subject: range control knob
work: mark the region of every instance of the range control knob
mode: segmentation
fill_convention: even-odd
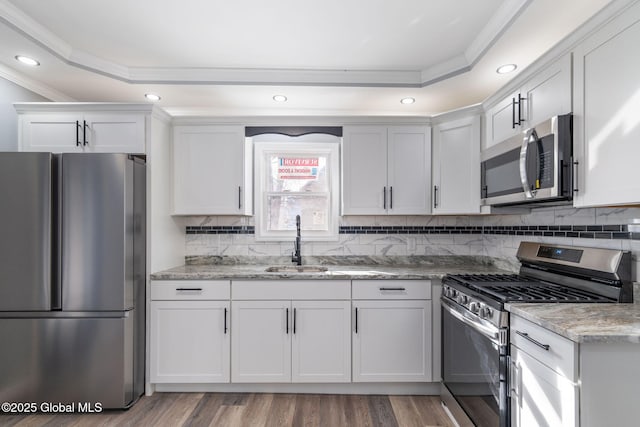
[[[465,295],[461,295],[458,299],[458,302],[463,305],[466,305],[469,301],[469,297]]]
[[[453,289],[451,289],[451,297],[455,299],[458,297],[459,293],[457,290]]]
[[[480,317],[484,319],[485,318],[491,318],[493,313],[490,307],[484,307],[480,309]]]
[[[480,309],[479,303],[475,302],[471,302],[470,306],[469,307],[470,311],[474,313],[478,313]]]

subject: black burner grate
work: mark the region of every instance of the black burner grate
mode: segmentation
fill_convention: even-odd
[[[460,283],[468,287],[502,302],[612,302],[609,298],[579,289],[533,279],[513,274],[488,274],[486,275],[456,275],[450,276]]]

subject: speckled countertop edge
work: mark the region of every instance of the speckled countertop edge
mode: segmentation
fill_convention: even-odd
[[[506,304],[505,308],[512,313],[554,332],[577,343],[629,343],[640,344],[640,304],[618,304],[614,303],[594,304],[587,303],[573,304],[531,304]]]
[[[267,267],[275,265],[292,266],[286,259],[278,258],[261,260],[257,259],[226,259],[222,262],[216,262],[196,265],[188,264],[150,274],[152,280],[205,280],[228,279],[249,279],[262,280],[285,279],[394,279],[402,280],[421,279],[439,279],[448,274],[464,274],[475,273],[479,274],[504,273],[511,272],[500,268],[484,257],[442,256],[440,257],[399,257],[382,259],[374,257],[315,258],[307,260],[314,265],[321,265],[328,270],[324,272],[266,272]]]
[[[459,266],[427,267],[423,266],[415,267],[402,266],[398,267],[376,265],[372,266],[327,266],[327,272],[284,272],[274,273],[265,271],[268,265],[252,265],[230,266],[222,265],[200,266],[185,265],[162,271],[151,275],[151,280],[205,280],[228,279],[247,279],[264,280],[287,279],[322,279],[326,280],[337,279],[396,279],[400,280],[435,279],[440,279],[447,274],[492,273],[507,273],[493,266],[477,266],[463,267]]]

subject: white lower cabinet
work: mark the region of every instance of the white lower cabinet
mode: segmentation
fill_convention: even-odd
[[[542,426],[578,426],[577,410],[578,398],[578,385],[512,345],[511,350],[512,363],[511,370],[512,385],[511,396],[511,427]]]
[[[234,282],[232,286],[234,297],[243,298],[232,302],[232,371],[231,380],[235,383],[329,383],[351,382],[351,369],[349,281],[310,281],[269,282],[249,281]]]
[[[150,322],[150,383],[228,383],[230,379],[230,372],[229,285],[229,281],[153,281],[151,285]]]
[[[291,332],[289,322],[290,301],[234,301],[232,307],[233,340],[232,345],[232,382],[291,382]]]
[[[432,380],[432,320],[430,294],[430,281],[399,281],[353,280],[353,313],[354,317],[353,338],[353,382],[428,382]]]
[[[511,362],[510,367],[511,427],[532,427],[537,426],[566,427],[579,425],[577,372],[578,368],[578,346],[569,340],[517,316],[511,316]]]

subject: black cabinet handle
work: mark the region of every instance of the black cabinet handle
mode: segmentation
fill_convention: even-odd
[[[242,190],[241,186],[238,186],[238,206],[240,210],[242,207]]]
[[[83,145],[88,145],[87,134],[87,130],[88,126],[86,120],[83,120]]]
[[[293,334],[296,334],[296,308],[293,308]]]
[[[438,207],[437,199],[438,189],[438,188],[435,184],[434,187],[434,209]]]
[[[387,210],[386,209],[386,187],[387,186],[383,187],[383,209]]]
[[[357,335],[358,331],[358,309],[356,306],[355,311],[355,332]]]
[[[289,332],[289,310],[290,309],[286,308],[286,334],[290,333]]]
[[[227,334],[228,329],[227,324],[227,309],[225,306],[224,311],[224,334]]]
[[[519,331],[516,330],[516,334],[522,337],[531,342],[537,346],[542,348],[547,351],[549,350],[550,346],[547,344],[543,344],[536,340],[530,337],[528,333],[523,332]]]
[[[517,125],[515,118],[515,108],[516,102],[515,98],[512,98],[512,129],[515,129],[516,123]]]
[[[390,186],[390,191],[389,189],[390,195],[390,209],[393,209],[393,188],[394,187]]]
[[[522,116],[522,104],[526,99],[527,98],[523,98],[519,93],[518,98],[518,125],[521,125],[524,120]]]
[[[77,119],[76,124],[76,146],[80,146],[81,142],[79,136],[79,131],[81,127],[79,122]]]
[[[407,289],[404,287],[380,287],[379,290],[382,291],[404,291]]]
[[[196,287],[191,288],[187,288],[179,287],[181,288],[176,288],[176,291],[196,291],[200,292],[204,289],[200,288],[196,288]]]
[[[573,189],[573,193],[577,193],[579,192],[578,181],[578,170],[579,162],[577,161],[573,161],[572,166],[573,166],[572,183]]]

